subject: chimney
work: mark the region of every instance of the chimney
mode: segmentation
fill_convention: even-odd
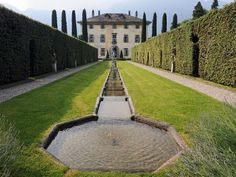
[[[98,15],[100,15],[100,9],[98,12]]]
[[[131,11],[128,11],[128,15],[130,16],[131,15]]]
[[[96,16],[95,15],[95,13],[93,9],[92,11],[92,17]]]
[[[138,17],[138,11],[136,11],[135,14],[136,17]]]

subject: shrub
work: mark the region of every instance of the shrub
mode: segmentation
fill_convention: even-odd
[[[174,174],[176,174],[172,176],[189,176],[194,177],[203,176],[226,177],[234,177],[236,174],[235,168],[236,166],[236,109],[229,106],[217,115],[218,116],[213,117],[209,115],[205,115],[197,122],[193,125],[194,129],[194,132],[192,136],[193,148],[188,149],[172,172]]]
[[[22,146],[18,140],[17,141],[18,134],[13,125],[7,121],[6,121],[4,116],[2,115],[0,115],[0,176],[3,177],[8,177],[13,176],[16,172],[16,161],[19,157]]]

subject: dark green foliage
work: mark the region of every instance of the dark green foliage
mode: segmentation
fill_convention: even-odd
[[[9,122],[6,120],[5,116],[4,116],[0,114],[0,176],[2,177],[6,177],[17,176],[17,165],[16,161],[18,160],[21,155],[20,151],[22,150],[22,146],[19,140],[18,141],[18,136],[19,134],[15,127]]]
[[[195,7],[194,6],[193,15],[193,19],[196,19],[206,14],[206,12],[202,6],[201,2],[199,1]]]
[[[87,21],[86,10],[84,9],[82,13],[82,29],[83,41],[88,42],[88,36]]]
[[[211,9],[217,9],[219,5],[218,2],[218,0],[213,0],[213,5],[212,3]]]
[[[106,54],[106,59],[109,59],[110,58],[108,50]]]
[[[76,13],[74,9],[72,12],[72,36],[77,37],[77,26],[76,17]]]
[[[153,16],[152,27],[152,37],[156,36],[157,34],[157,16],[156,11]]]
[[[141,42],[145,42],[147,37],[146,35],[147,31],[146,33],[147,27],[146,15],[144,12],[143,16],[142,29],[142,33]]]
[[[211,11],[203,17],[196,20],[187,22],[176,29],[167,33],[162,34],[149,40],[143,44],[136,46],[132,49],[132,60],[141,63],[156,67],[162,67],[162,68],[170,71],[172,58],[171,52],[173,48],[176,48],[176,72],[183,74],[198,76],[206,80],[207,80],[222,84],[235,87],[236,85],[236,52],[236,40],[232,40],[236,35],[236,14],[234,13],[236,10],[236,3],[232,3],[231,5],[227,6],[223,9],[215,11]],[[148,62],[148,52],[151,60]],[[151,61],[153,57],[154,62]]]
[[[52,27],[57,29],[58,28],[57,19],[57,14],[56,10],[53,10],[52,13]]]
[[[178,176],[186,176],[197,177],[201,176],[228,177],[235,177],[236,155],[236,137],[235,139],[236,131],[236,109],[229,106],[225,107],[218,112],[217,116],[208,115],[202,116],[200,120],[195,121],[191,126],[193,130],[194,130],[192,134],[191,139],[193,143],[193,147],[187,150],[174,168],[172,174]]]
[[[123,53],[121,49],[120,55],[120,59],[123,59]]]
[[[162,33],[168,32],[167,31],[167,14],[165,13],[163,14],[162,23]]]
[[[27,79],[30,76],[36,76],[47,73],[52,72],[52,63],[56,58],[59,72],[67,67],[75,67],[75,59],[79,65],[97,60],[97,49],[85,44],[85,43],[62,33],[36,21],[34,21],[22,15],[13,12],[3,7],[0,7],[0,47],[0,85]],[[54,52],[56,56],[53,56]]]
[[[62,32],[66,33],[67,35],[67,27],[66,14],[65,10],[63,10],[62,13],[62,22],[61,20],[62,29],[61,27]]]
[[[173,19],[173,20],[172,24],[171,29],[174,29],[178,27],[178,19],[177,14],[174,14]]]

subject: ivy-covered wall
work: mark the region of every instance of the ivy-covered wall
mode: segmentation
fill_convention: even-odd
[[[132,49],[132,60],[144,64],[169,70],[171,69],[172,62],[175,61],[175,72],[190,75],[199,76],[207,80],[226,85],[232,86],[236,86],[236,3],[233,3],[220,10],[213,10],[206,15],[198,19],[182,25],[176,29],[152,38],[145,42],[137,46]]]
[[[75,38],[69,36],[57,30],[21,15],[3,7],[0,7],[0,85],[18,81],[26,79],[31,76],[37,76],[46,73],[52,72],[52,63],[56,60],[57,62],[58,70],[62,70],[66,68],[70,68],[92,62],[97,60],[97,49]]]

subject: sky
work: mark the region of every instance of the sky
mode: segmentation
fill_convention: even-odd
[[[128,13],[129,9],[131,11],[131,15],[134,15],[137,10],[141,19],[143,12],[146,12],[148,20],[152,20],[153,13],[157,11],[158,20],[159,24],[161,21],[162,15],[165,11],[167,13],[168,21],[168,26],[170,26],[172,19],[174,13],[177,13],[179,22],[191,18],[192,14],[192,10],[199,0],[0,0],[0,3],[5,5],[5,6],[25,15],[31,18],[46,24],[50,25],[51,21],[51,10],[56,9],[58,13],[58,21],[60,27],[60,18],[61,10],[66,9],[67,15],[68,31],[71,31],[71,11],[76,9],[77,15],[77,20],[81,20],[81,15],[84,8],[87,10],[87,16],[90,17],[91,16],[91,12],[94,8],[96,15],[98,10],[99,10],[103,13],[115,12]],[[213,0],[200,0],[204,8],[210,9]],[[220,7],[223,7],[224,5],[234,1],[235,0],[219,0]],[[161,25],[157,25],[160,32]],[[80,34],[80,29],[78,26],[78,30]]]

